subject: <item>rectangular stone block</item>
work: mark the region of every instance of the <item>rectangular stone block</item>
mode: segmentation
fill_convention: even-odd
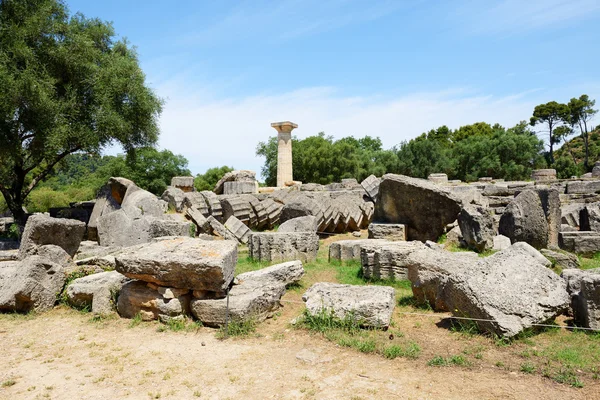
[[[368,228],[368,239],[384,239],[392,241],[406,241],[406,225],[402,224],[371,223]]]
[[[294,260],[301,260],[302,262],[313,261],[316,259],[319,243],[318,237],[315,233],[307,232],[257,232],[250,234],[248,243],[250,256],[254,259],[259,261],[280,262]]]
[[[563,232],[565,231],[559,233],[559,245],[562,249],[579,254],[591,254],[600,251],[600,232],[585,231]]]

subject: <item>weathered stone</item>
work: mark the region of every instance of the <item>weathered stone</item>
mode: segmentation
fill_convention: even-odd
[[[429,240],[436,240],[444,231],[445,226],[455,220],[460,210],[460,201],[444,188],[430,182],[400,175],[385,174],[379,187],[379,198],[375,206],[374,222],[383,223],[396,223],[408,225],[407,239],[424,241]]]
[[[202,193],[196,192],[190,192],[184,193],[183,202],[183,209],[192,209],[197,211],[205,217],[210,216],[209,207],[205,197]],[[220,208],[220,202],[219,205]]]
[[[243,321],[252,320],[256,322],[260,322],[269,317],[272,313],[278,309],[280,305],[279,301],[285,293],[285,285],[268,281],[262,282],[255,280],[247,280],[238,285],[234,285],[229,292],[229,299],[193,299],[191,302],[191,311],[194,316],[205,325],[214,327],[218,327],[224,325],[228,313],[230,321]]]
[[[168,207],[178,212],[182,212],[184,207],[185,192],[179,188],[173,187],[169,187],[162,193],[161,199],[168,203]]]
[[[481,330],[507,337],[515,336],[524,329],[551,319],[565,310],[569,302],[564,281],[546,267],[551,263],[527,243],[520,242],[489,257],[468,259],[459,257],[453,253],[424,250],[415,251],[408,256],[406,263],[409,269],[409,278],[413,285],[413,293],[417,301],[430,304],[436,310],[450,311],[455,316],[472,318]]]
[[[580,231],[593,231],[600,232],[600,203],[594,203],[590,204],[586,204],[580,211]]]
[[[187,193],[188,192],[192,192],[194,189],[194,177],[192,176],[180,176],[176,177],[171,178],[171,184],[170,186],[177,188]]]
[[[82,259],[78,259],[75,263],[77,265],[86,265],[97,266],[101,268],[102,270],[107,271],[114,270],[116,266],[116,263],[114,255],[108,255],[104,256],[94,256],[87,258]]]
[[[232,215],[227,220],[224,225],[226,229],[228,229],[235,237],[238,242],[245,244],[248,242],[248,236],[251,230],[238,219]]]
[[[360,240],[342,240],[331,243],[329,250],[329,261],[334,260],[341,261],[360,260],[361,254],[361,248],[365,245],[373,245],[390,243],[390,241],[382,239],[362,239]]]
[[[566,190],[566,194],[579,194],[596,193],[600,193],[600,180],[595,180],[593,181],[571,181],[567,183]]]
[[[189,238],[173,238],[133,247],[116,256],[116,270],[129,278],[141,280],[163,286],[195,290],[224,291],[232,281],[235,266],[237,262],[237,242],[227,241],[207,241]]]
[[[319,225],[323,218],[323,214],[320,206],[315,200],[303,195],[298,195],[294,199],[283,206],[279,219],[280,223],[282,223],[295,218],[307,216],[315,216]]]
[[[459,247],[463,246],[465,244],[463,236],[460,228],[458,225],[454,227],[451,230],[446,233],[446,241],[443,245],[453,245]],[[510,239],[509,241],[509,246],[510,244]]]
[[[458,218],[458,222],[464,241],[469,248],[481,252],[492,249],[494,245],[494,238],[496,235],[496,231],[493,218],[486,208],[480,206],[466,205],[459,214]]]
[[[206,203],[208,207],[209,214],[217,220],[217,221],[222,222],[223,220],[223,212],[221,204],[217,195],[210,191],[201,191],[200,193],[205,199]]]
[[[236,279],[242,283],[250,280],[254,280],[260,282],[270,282],[284,285],[285,286],[299,282],[305,273],[302,262],[298,260],[294,260],[253,271],[244,273],[237,276]]]
[[[110,213],[119,209],[120,207],[128,187],[136,185],[133,182],[127,179],[118,177],[112,177],[99,191],[87,226],[88,232],[88,238],[91,240],[97,240],[97,221],[99,217]]]
[[[317,232],[318,224],[316,218],[310,215],[309,216],[295,217],[297,218],[290,219],[282,223],[279,227],[277,231],[280,232],[310,232],[315,233]]]
[[[548,250],[550,249],[543,249],[539,251],[547,258],[547,259],[551,261],[553,265],[566,269],[579,268],[580,264],[579,258],[575,255],[567,252]]]
[[[569,225],[574,228],[579,229],[580,225],[580,214],[583,209],[586,205],[583,203],[572,203],[561,207],[561,223]],[[563,231],[563,229],[560,230]]]
[[[203,233],[211,233],[211,228],[209,222],[199,210],[191,208],[186,209],[186,214],[195,224],[197,226],[198,232]]]
[[[301,191],[322,191],[326,190],[324,185],[313,183],[305,183],[307,184],[302,184],[300,188]]]
[[[590,231],[575,231],[573,232],[560,232],[560,239],[559,244],[561,249],[578,254],[590,255],[596,252],[600,251],[600,232]]]
[[[143,216],[151,216],[159,218],[162,217],[167,210],[168,206],[167,202],[163,201],[153,194],[134,185],[128,187],[121,206],[123,208],[129,207],[139,209]]]
[[[228,241],[233,241],[237,242],[237,239],[234,234],[229,231],[225,226],[218,221],[212,216],[208,216],[207,220],[213,233]]]
[[[62,248],[56,245],[42,245],[44,246],[39,246],[32,249],[28,256],[33,255],[38,256],[43,259],[60,265],[62,266],[64,271],[69,271],[75,269],[75,264],[72,257]]]
[[[232,216],[234,216],[239,220],[246,225],[249,225],[250,213],[253,212],[249,203],[239,196],[229,196],[227,197],[222,197],[219,199],[221,203],[222,209],[222,217],[225,222]]]
[[[268,216],[268,221],[267,225],[269,229],[273,229],[277,225],[279,224],[279,220],[281,212],[283,205],[269,198],[261,201],[261,202]]]
[[[17,262],[6,262],[0,264],[0,311],[28,312],[32,311],[41,312],[51,309],[54,305],[58,295],[62,289],[66,278],[61,265],[36,256],[31,256]]]
[[[485,196],[510,196],[513,194],[509,189],[507,185],[489,184],[491,185],[486,185],[484,189],[482,194]]]
[[[256,217],[255,227],[258,229],[264,229],[268,225],[269,217],[268,213],[263,204],[263,203],[253,196],[247,196],[247,200],[251,207],[253,212]]]
[[[552,180],[556,180],[557,178],[557,174],[555,169],[540,169],[538,170],[533,170],[531,175],[531,179],[534,181],[539,182]]]
[[[309,314],[315,316],[331,314],[340,319],[350,318],[366,327],[384,328],[389,326],[395,303],[395,292],[392,287],[382,286],[370,286],[346,285],[320,282],[313,285],[302,297],[306,304],[306,308]]]
[[[511,245],[511,240],[507,237],[503,235],[498,235],[494,237],[493,242],[493,250],[496,251],[500,251],[510,247]]]
[[[125,283],[122,287],[119,294],[117,305],[117,310],[120,315],[125,318],[133,318],[139,315],[143,321],[147,321],[159,319],[164,322],[173,319],[178,319],[189,313],[190,294],[184,294],[174,298],[166,298],[161,295],[158,290],[147,283],[139,280],[136,280]]]
[[[234,170],[236,171],[227,172],[216,184],[214,189],[214,193],[219,194],[224,194],[224,186],[225,182],[256,182],[256,174],[254,171],[244,170]]]
[[[101,246],[122,247],[127,247],[149,242],[153,238],[164,236],[190,236],[190,222],[182,222],[166,219],[161,219],[150,216],[144,216],[139,209],[124,205],[121,209],[109,214],[103,216],[98,219],[98,240]]]
[[[447,174],[443,173],[434,173],[432,174],[428,174],[430,175],[426,178],[430,181],[437,184],[444,184],[448,183],[448,178]]]
[[[115,271],[110,271],[91,275],[76,279],[67,287],[66,292],[69,304],[79,308],[88,307],[93,313],[102,314],[111,313],[116,305],[111,302],[117,295],[121,288],[128,280],[125,276]]]
[[[255,180],[254,182],[250,181],[242,181],[238,182],[225,182],[223,186],[223,195],[232,195],[247,194],[258,193],[258,184]]]
[[[361,182],[361,185],[371,199],[376,202],[378,197],[379,187],[381,180],[374,175],[370,175]]]
[[[367,279],[388,279],[403,280],[408,278],[408,270],[406,261],[406,257],[413,252],[417,250],[426,248],[427,246],[417,241],[407,242],[369,241],[360,246],[360,258],[363,276]]]
[[[19,254],[19,258],[23,259],[29,254],[34,253],[36,247],[44,245],[56,245],[64,249],[71,257],[75,255],[84,236],[86,228],[85,224],[79,221],[66,219],[54,218],[41,214],[31,216],[28,219],[22,236]]]
[[[383,239],[393,241],[406,241],[406,225],[402,224],[382,223],[371,223],[368,227],[368,239]]]
[[[254,259],[259,261],[280,262],[299,259],[303,262],[315,261],[319,245],[318,236],[310,232],[297,232],[293,233],[285,232],[257,232],[250,234],[248,244],[250,256]]]
[[[549,238],[548,225],[539,195],[532,190],[525,190],[515,197],[515,199],[507,206],[505,211],[500,220],[499,233],[510,238],[512,243],[519,242],[525,242],[539,249],[549,247]]]
[[[574,319],[577,325],[593,329],[600,330],[600,268],[585,271],[574,269],[570,269],[563,271],[561,275],[567,283],[567,290],[571,299],[571,307]]]

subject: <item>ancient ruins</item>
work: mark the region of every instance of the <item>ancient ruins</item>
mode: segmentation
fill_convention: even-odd
[[[509,338],[567,312],[583,327],[600,329],[600,270],[579,270],[577,254],[590,254],[600,251],[600,181],[597,177],[557,180],[553,170],[534,171],[531,181],[511,182],[484,178],[472,183],[449,181],[444,174],[433,174],[426,180],[397,175],[371,176],[360,183],[353,179],[327,185],[293,182],[289,134],[296,125],[288,122],[272,124],[279,132],[279,159],[284,167],[278,170],[278,188],[259,188],[254,171],[227,172],[212,191],[194,191],[192,177],[175,177],[160,199],[123,177],[110,178],[95,201],[75,205],[54,215],[30,215],[18,249],[1,251],[0,273],[0,310],[22,312],[47,310],[55,306],[57,295],[64,291],[69,303],[76,307],[87,307],[95,313],[112,313],[115,308],[121,317],[165,321],[191,316],[207,326],[219,327],[231,320],[265,320],[277,310],[287,287],[298,282],[304,274],[303,265],[316,259],[321,236],[368,230],[368,238],[334,241],[329,248],[330,261],[360,260],[364,278],[410,280],[416,302],[462,317],[473,318],[480,330]],[[307,312],[316,315],[327,309],[339,318],[356,317],[363,326],[387,328],[395,305],[394,288],[383,286],[361,286],[317,283],[303,294]],[[236,275],[239,246],[247,246],[249,258],[273,265],[257,271]],[[91,272],[64,287],[68,274],[80,270]],[[450,252],[443,248],[449,244],[472,252]],[[556,265],[563,270],[561,277],[549,269]],[[445,244],[435,243],[445,236]]]

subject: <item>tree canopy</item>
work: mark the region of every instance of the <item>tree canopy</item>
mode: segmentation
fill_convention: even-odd
[[[207,190],[211,191],[215,188],[216,184],[226,173],[234,170],[233,167],[224,166],[220,167],[216,167],[208,169],[204,174],[197,174],[194,180],[194,185],[197,191],[202,191]]]
[[[145,84],[145,77],[139,66],[135,50],[124,40],[117,40],[111,24],[79,14],[70,17],[64,2],[57,0],[2,0],[0,4],[0,138],[0,189],[9,208],[17,220],[23,221],[24,214],[22,207],[26,198],[39,183],[46,179],[58,163],[70,154],[77,152],[97,154],[109,144],[118,143],[128,152],[136,148],[154,144],[158,136],[157,118],[163,103]]]

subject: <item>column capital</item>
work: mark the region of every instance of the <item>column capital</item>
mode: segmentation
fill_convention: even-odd
[[[285,121],[281,122],[277,122],[271,123],[271,127],[272,127],[278,131],[278,133],[291,133],[292,129],[298,128],[298,125],[289,121]]]

